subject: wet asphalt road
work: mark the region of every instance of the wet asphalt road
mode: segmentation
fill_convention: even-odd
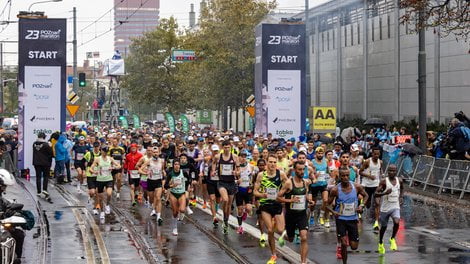
[[[78,194],[75,186],[68,184],[58,187],[50,186],[49,190],[53,199],[53,205],[41,199],[41,206],[46,213],[50,229],[50,242],[48,254],[49,263],[107,263],[148,263],[144,251],[159,263],[239,263],[238,258],[248,263],[265,263],[270,255],[268,248],[263,249],[258,246],[258,240],[249,234],[238,235],[233,228],[228,235],[222,234],[221,227],[214,229],[212,225],[212,218],[202,210],[194,209],[194,214],[179,224],[179,237],[172,236],[170,227],[171,221],[170,211],[167,207],[163,211],[164,225],[158,226],[154,218],[149,217],[150,210],[142,205],[134,207],[130,206],[130,199],[127,186],[123,187],[120,201],[114,201],[115,209],[120,212],[112,212],[104,223],[100,223],[99,218],[90,214],[92,207],[86,192],[86,186],[82,187],[83,193]],[[405,204],[402,210],[401,226],[397,238],[399,250],[395,252],[388,252],[384,257],[376,254],[378,237],[372,230],[372,223],[366,218],[362,224],[359,249],[355,252],[350,252],[348,263],[470,263],[470,214],[468,210],[446,205],[439,205],[418,199],[412,195],[406,197]],[[309,260],[319,263],[340,263],[335,256],[336,237],[334,224],[332,220],[332,227],[328,230],[317,225],[309,231]],[[30,238],[24,245],[30,245],[25,251],[26,263],[38,263],[30,259],[37,255],[34,245],[34,239]],[[385,243],[387,250],[392,227],[390,223],[385,238]],[[97,228],[104,245],[99,246],[98,239],[93,232],[93,227]],[[299,245],[287,243],[288,247],[299,253]],[[255,228],[256,221],[253,217],[246,222]],[[227,247],[237,254],[236,258],[227,253]],[[286,259],[279,258],[278,263],[289,263]],[[20,202],[27,197],[16,196]],[[30,189],[34,190],[33,185],[28,183]],[[136,240],[134,236],[139,236],[140,240]],[[88,258],[92,255],[94,262]]]

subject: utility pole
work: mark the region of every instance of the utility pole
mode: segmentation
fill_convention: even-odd
[[[78,81],[77,74],[78,76],[77,69],[77,28],[76,11],[76,7],[73,7],[73,91],[76,92],[77,92]]]
[[[306,105],[307,117],[310,117],[311,113],[312,115],[314,114],[310,111],[311,105],[311,91],[310,86],[311,88],[310,81],[310,45],[308,23],[309,25],[309,0],[305,0],[305,30],[306,30],[305,34],[306,54],[305,58],[306,84]]]
[[[424,10],[422,9],[419,13],[419,20],[420,28],[418,33],[419,43],[418,66],[418,91],[419,129],[419,145],[422,151],[426,154],[426,132],[427,128],[426,107],[426,62],[425,39],[425,29],[423,26],[424,13],[423,15]]]

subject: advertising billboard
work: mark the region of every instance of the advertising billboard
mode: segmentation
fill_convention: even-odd
[[[37,137],[37,133],[44,132],[48,140],[53,131],[65,131],[66,101],[66,19],[31,19],[21,18],[19,22],[19,71],[18,80],[19,102],[18,150],[19,154],[18,167],[22,169],[30,168],[33,175],[32,156],[32,146]]]
[[[256,27],[255,62],[255,108],[256,113],[255,120],[255,133],[262,134],[272,133],[274,137],[279,137],[287,139],[293,137],[298,137],[304,133],[306,116],[305,107],[305,91],[306,87],[305,78],[305,25],[275,24],[261,24]]]

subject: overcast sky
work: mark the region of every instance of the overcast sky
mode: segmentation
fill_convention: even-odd
[[[112,56],[113,52],[113,32],[110,32],[84,45],[79,45],[82,43],[92,39],[98,35],[109,30],[113,25],[113,11],[109,12],[113,6],[113,0],[63,0],[62,2],[40,3],[34,5],[30,10],[37,11],[45,11],[46,15],[51,18],[68,18],[68,38],[72,41],[72,9],[75,5],[77,9],[77,37],[79,46],[78,51],[78,64],[81,65],[85,57],[85,53],[89,51],[99,51],[103,60]],[[160,18],[167,18],[171,16],[177,17],[180,26],[187,27],[189,22],[188,13],[190,9],[190,4],[194,2],[197,13],[199,10],[199,0],[160,0]],[[16,14],[22,10],[27,10],[32,3],[39,2],[39,0],[11,0],[11,9],[9,13],[8,0],[0,0],[0,21],[17,21]],[[301,12],[304,7],[305,0],[278,0],[278,12]],[[6,27],[0,24],[0,41],[5,40],[17,40],[18,32],[17,23],[11,23]],[[4,54],[4,65],[17,65],[17,54]],[[17,52],[17,44],[4,43],[4,52]],[[68,64],[72,64],[72,45],[68,43]],[[310,0],[310,6],[321,4],[328,0]],[[99,22],[85,29],[90,24],[103,15]],[[7,8],[2,15],[5,5]]]

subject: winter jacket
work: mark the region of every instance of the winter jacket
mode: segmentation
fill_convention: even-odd
[[[64,135],[60,135],[58,140],[54,147],[55,147],[55,160],[58,161],[66,161],[68,155],[67,150],[64,145],[66,138]]]
[[[44,139],[39,138],[38,140],[33,143],[33,165],[36,166],[43,166],[50,167],[51,165],[53,154],[52,148],[46,140]]]
[[[452,128],[448,134],[450,141],[452,145],[458,153],[462,153],[466,151],[470,148],[470,141],[465,140],[465,136],[460,128],[465,125],[463,123],[459,123],[455,128]]]

